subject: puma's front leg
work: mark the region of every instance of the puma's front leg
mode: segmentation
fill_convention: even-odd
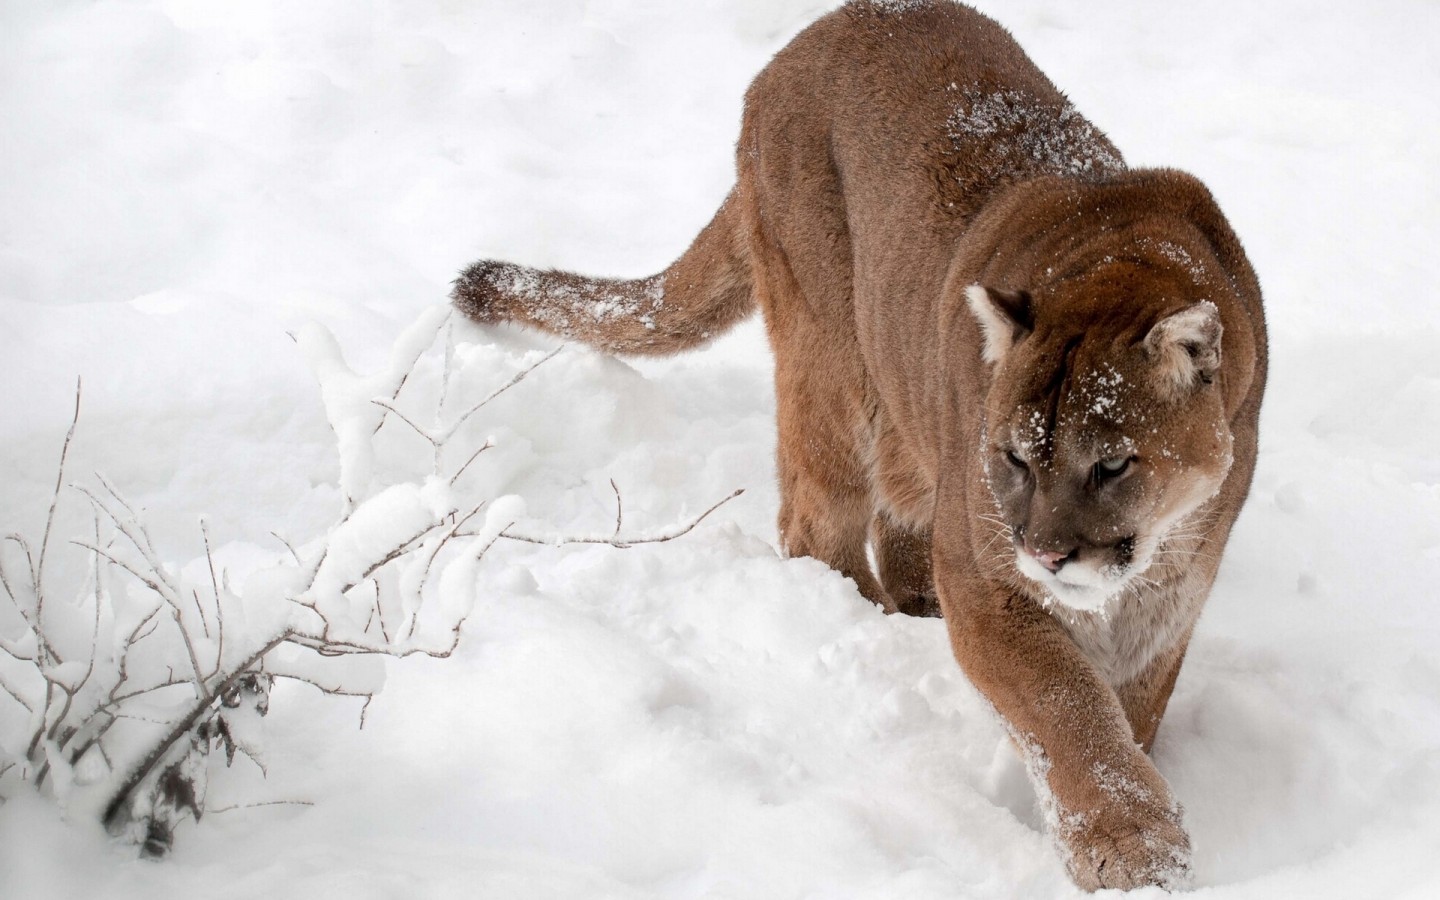
[[[1173,888],[1188,881],[1190,848],[1178,805],[1165,781],[1139,745],[1119,699],[1061,628],[1037,603],[997,584],[970,576],[937,556],[937,584],[955,655],[972,683],[987,697],[1012,733],[1047,808],[1047,816],[1076,884],[1088,890],[1156,885]]]
[[[1188,633],[1171,648],[1158,654],[1145,669],[1128,682],[1116,687],[1117,695],[1132,727],[1135,741],[1148,753],[1154,744],[1155,736],[1176,682],[1189,640]]]

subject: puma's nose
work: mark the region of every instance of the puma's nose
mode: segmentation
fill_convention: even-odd
[[[1064,553],[1042,550],[1037,550],[1031,547],[1027,540],[1024,544],[1024,550],[1048,570],[1053,572],[1057,571],[1074,555],[1075,551]]]

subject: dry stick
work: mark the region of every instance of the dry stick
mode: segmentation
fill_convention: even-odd
[[[466,524],[486,507],[489,501],[483,501],[454,523],[450,528],[431,549],[424,562],[418,582],[414,589],[415,609],[417,614],[421,605],[422,593],[437,556],[449,541],[453,539]],[[404,627],[406,639],[413,638],[419,615],[412,613]]]
[[[420,647],[400,648],[391,643],[380,645],[332,639],[325,634],[317,635],[292,631],[287,639],[291,642],[310,649],[324,656],[337,656],[351,654],[374,655],[387,655],[398,659],[421,653],[434,658],[449,658],[458,645],[463,618],[451,628],[451,640],[449,646],[443,649]],[[500,536],[496,535],[474,555],[477,561],[483,558]]]
[[[40,743],[43,737],[47,723],[47,718],[52,705],[55,686],[53,681],[45,677],[42,671],[42,678],[45,678],[45,694],[39,710],[41,720],[26,749],[25,756],[27,760],[34,761]]]
[[[432,446],[434,471],[438,476],[441,466],[441,456],[445,445],[471,416],[493,400],[526,378],[529,374],[559,353],[567,345],[561,344],[537,361],[516,373],[511,379],[458,417],[448,426],[443,426],[437,421],[434,431],[422,427],[398,410],[393,404],[394,396],[389,400],[374,398],[371,402],[394,414]],[[486,446],[477,451],[450,480],[451,485],[479,453],[488,448],[488,440]],[[441,411],[437,407],[437,418]]]
[[[74,684],[73,689],[67,688],[63,708],[50,727],[47,738],[52,741],[57,740],[61,728],[69,715],[75,695],[84,687],[94,672],[98,646],[98,634],[100,626],[102,594],[100,581],[101,575],[99,557],[92,554],[94,565],[93,576],[95,580],[94,605],[94,623],[92,629],[91,647],[84,675]],[[97,512],[94,518],[95,541],[99,544],[99,520]]]
[[[154,588],[174,609],[177,614],[181,613],[182,590],[173,580],[161,561],[146,527],[135,510],[119,491],[101,474],[97,472],[96,477],[111,496],[124,510],[127,515],[123,519],[106,503],[84,486],[76,487],[109,516],[119,530],[130,542],[139,553],[161,588]],[[196,600],[197,614],[201,617],[202,628],[208,636],[208,628],[203,611]]]
[[[388,412],[392,413],[438,450],[440,442],[425,429],[399,411],[390,401],[376,398],[371,400],[372,404],[380,407]]]
[[[484,452],[489,449],[493,448],[494,445],[488,438],[485,443],[479,448],[475,452],[464,464],[459,467],[449,480],[449,485],[453,486],[469,466]]]
[[[185,627],[179,606],[167,596],[165,591],[156,580],[145,576],[130,565],[104,550],[84,542],[72,540],[72,543],[90,550],[102,556],[108,561],[130,573],[157,594],[170,608],[172,618],[175,622],[194,673],[197,687],[204,683],[205,677],[202,672],[189,632]]]
[[[34,707],[24,699],[18,689],[9,684],[2,673],[0,673],[0,689],[7,693],[29,712],[34,713]]]
[[[77,378],[75,411],[63,445],[57,470],[57,480],[47,517],[38,559],[32,559],[28,545],[22,538],[16,537],[31,563],[32,583],[36,598],[35,617],[32,626],[40,652],[39,671],[46,684],[44,704],[40,722],[27,747],[26,758],[33,762],[43,759],[40,752],[43,742],[54,739],[68,716],[73,705],[76,690],[88,680],[93,670],[95,643],[98,639],[99,618],[98,595],[91,657],[84,676],[77,687],[62,683],[51,675],[49,663],[63,663],[61,656],[49,643],[43,628],[44,593],[43,586],[44,562],[63,478],[65,462],[78,420],[80,405],[80,382]],[[57,690],[63,697],[58,708],[56,704]],[[48,769],[49,761],[45,758],[41,770]],[[98,544],[98,513],[96,531]],[[43,775],[36,779],[39,785]]]
[[[277,532],[272,530],[269,533],[282,543],[290,553],[298,566],[303,566],[303,562],[293,546],[283,537]]]
[[[401,390],[407,382],[424,350],[422,349],[403,371],[390,396],[390,404],[397,398]],[[385,413],[383,413],[372,432],[372,436],[378,432],[385,422]],[[448,328],[453,319],[453,312],[445,316],[443,327]],[[435,338],[440,332],[439,326],[425,347],[432,345]],[[358,378],[352,371],[351,376]],[[392,356],[391,363],[395,362]]]
[[[360,577],[357,581],[349,583],[342,588],[340,594],[347,592],[369,577],[380,568],[408,552],[413,544],[423,539],[437,528],[443,526],[443,521],[430,524],[420,531],[387,553],[386,556],[372,564]]]
[[[313,650],[323,656],[331,657],[349,655],[386,655],[399,659],[419,654],[442,659],[447,658],[452,654],[458,643],[458,625],[455,637],[448,648],[440,649],[421,647],[400,648],[392,644],[366,644],[358,642],[297,633],[293,634],[290,640],[300,646]]]
[[[393,402],[407,381],[410,374],[409,369],[402,376],[391,394],[390,402]],[[372,432],[372,436],[376,434],[383,426],[385,422],[385,414],[383,411],[380,418]],[[390,411],[394,411],[388,402],[381,405]]]
[[[0,560],[0,584],[4,589],[12,604],[22,616],[28,625],[29,621],[25,614],[19,599],[15,595],[3,566],[3,560]],[[21,652],[18,646],[0,635],[0,650],[20,662],[35,662],[35,657],[33,653],[27,655]]]
[[[372,613],[378,618],[382,638],[388,643],[392,640],[386,625],[381,594],[381,588],[378,579],[371,580],[375,590],[375,605]],[[366,627],[361,633],[368,633],[369,622]]]
[[[98,650],[98,634],[100,629],[101,615],[101,609],[103,598],[101,568],[98,556],[92,555],[93,566],[92,575],[94,582],[94,621],[92,629],[92,641],[86,673],[77,686],[77,690],[85,685],[94,672]],[[100,539],[99,517],[97,513],[93,521],[95,540],[98,546]]]
[[[219,672],[222,664],[224,649],[223,613],[221,603],[219,580],[216,575],[215,566],[208,533],[208,525],[202,517],[200,524],[214,595],[215,611],[217,621],[216,632],[217,645],[214,669],[211,673],[212,677]]]
[[[444,328],[445,340],[445,347],[440,384],[440,390],[436,406],[437,421],[444,413],[454,372],[454,360],[456,348],[454,341],[454,321],[453,316],[447,316]]]
[[[506,383],[457,418],[439,437],[440,443],[448,441],[466,420],[490,402],[517,384],[542,365],[560,353],[567,345],[562,343],[536,362],[521,370]]]
[[[692,520],[682,528],[677,528],[652,536],[621,539],[617,537],[605,538],[567,538],[563,536],[548,537],[511,533],[508,528],[502,531],[498,536],[511,540],[547,546],[561,546],[571,544],[604,544],[623,549],[636,545],[665,542],[678,538],[688,533],[713,512],[721,506],[743,493],[745,489],[737,489],[730,495],[717,502]]]
[[[57,478],[46,520],[37,564],[32,575],[37,597],[36,624],[38,629],[43,621],[44,593],[42,583],[46,553],[60,493],[63,483],[64,467],[79,417],[81,397],[81,380],[77,377],[74,414],[62,446],[59,464],[57,468]],[[40,636],[43,642],[43,633]]]
[[[166,757],[173,746],[193,728],[219,697],[239,678],[271,651],[291,637],[292,633],[287,630],[277,635],[252,654],[210,689],[202,686],[202,696],[198,698],[187,714],[174,724],[170,731],[128,775],[105,808],[102,820],[112,833],[117,830],[116,820],[126,800]]]
[[[118,676],[105,701],[91,713],[73,735],[62,744],[67,747],[80,736],[96,716],[103,715],[111,717],[94,735],[86,738],[71,754],[70,760],[72,764],[78,762],[91,747],[97,745],[116,720],[110,710],[127,700],[153,691],[175,686],[193,684],[190,680],[169,679],[152,686],[133,690],[123,694],[119,690],[128,682],[128,658],[131,647],[150,635],[158,625],[156,617],[164,605],[154,608],[136,624],[122,646],[118,663]],[[37,784],[42,781],[46,771],[43,767],[37,779]],[[141,633],[148,624],[151,629]]]
[[[288,800],[275,800],[271,801],[263,801],[246,804],[239,804],[205,810],[209,814],[216,814],[262,807],[287,805],[304,806],[314,806],[314,801]]]
[[[39,664],[42,668],[51,662],[60,663],[65,662],[49,645],[39,622],[39,600],[38,587],[35,583],[33,574],[36,570],[34,557],[28,541],[19,533],[7,535],[4,540],[13,542],[20,547],[26,558],[26,564],[32,576],[32,587],[36,600],[34,615],[26,609],[26,605],[14,594],[8,578],[5,582],[6,591],[11,595],[14,606],[36,637]]]
[[[335,696],[372,698],[375,693],[364,691],[350,691],[340,687],[327,687],[305,676],[282,673],[272,673],[274,678],[284,678],[309,685],[325,694]]]

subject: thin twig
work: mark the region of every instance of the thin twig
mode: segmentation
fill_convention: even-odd
[[[559,546],[574,544],[603,544],[622,549],[637,545],[666,542],[687,534],[718,508],[743,493],[745,489],[738,489],[730,495],[722,499],[683,526],[674,528],[668,531],[653,535],[629,538],[609,537],[568,537],[561,535],[550,537],[513,533],[508,528],[501,532],[499,537],[538,545]]]
[[[410,551],[412,545],[426,537],[437,528],[442,526],[444,522],[436,522],[429,525],[391,550],[383,557],[371,565],[356,581],[346,585],[339,591],[343,594],[362,582],[383,566]]]
[[[456,521],[431,549],[421,568],[421,574],[414,589],[415,606],[418,611],[424,588],[437,556],[449,541],[455,537],[466,524],[486,507],[489,501],[483,501]],[[414,636],[418,615],[412,614],[405,628],[405,638],[408,639]]]
[[[216,620],[216,637],[217,647],[214,667],[210,677],[217,675],[221,667],[224,653],[224,637],[222,604],[220,586],[216,573],[208,530],[208,523],[202,517],[200,524],[212,585],[214,597]]]
[[[124,561],[100,548],[81,541],[71,540],[72,543],[90,550],[102,556],[108,561],[130,573],[161,597],[170,606],[172,617],[175,622],[193,669],[197,685],[203,684],[206,677],[202,671],[189,633],[185,626],[180,609],[167,595],[165,591],[156,580],[146,576]]]
[[[470,465],[484,452],[494,446],[491,440],[487,439],[484,444],[475,451],[464,464],[459,467],[449,480],[449,484],[453,486]]]
[[[378,578],[371,581],[375,591],[375,603],[374,612],[378,617],[381,634],[386,643],[390,643],[392,639],[385,621],[384,609],[382,599],[381,588]],[[368,632],[368,622],[367,627],[362,633]]]
[[[94,580],[94,613],[92,631],[92,637],[86,671],[84,676],[77,685],[77,690],[85,685],[94,672],[98,654],[98,642],[101,620],[101,609],[103,600],[102,573],[99,557],[92,554],[93,565],[91,575]],[[95,513],[93,522],[95,541],[98,546],[100,539],[100,527],[98,513]]]
[[[337,687],[327,687],[305,676],[276,672],[271,674],[276,678],[283,678],[309,685],[328,695],[350,697],[373,697],[373,692],[363,691],[354,691],[346,690],[343,686]]]
[[[562,343],[536,362],[521,370],[507,382],[478,403],[473,406],[451,423],[443,432],[436,436],[441,444],[448,441],[469,418],[493,400],[513,387],[546,362],[558,355],[567,345]]]
[[[615,495],[616,503],[616,522],[613,536],[618,537],[622,528],[623,514],[622,500],[620,491],[613,478],[608,480]]]
[[[454,324],[453,315],[446,319],[444,330],[445,337],[442,369],[439,394],[436,405],[436,417],[438,421],[444,414],[454,373],[454,361],[456,349],[454,339]]]
[[[222,807],[206,809],[207,814],[216,814],[234,811],[263,807],[287,805],[300,806],[314,806],[314,801],[284,800],[275,800],[271,801],[263,801],[245,804],[239,804]]]
[[[0,689],[7,693],[29,712],[34,713],[34,706],[23,697],[18,689],[9,684],[2,673],[0,673]]]
[[[32,576],[32,589],[35,593],[36,604],[33,613],[22,600],[14,595],[9,582],[5,582],[7,593],[11,593],[14,606],[30,628],[36,638],[39,661],[42,667],[54,663],[58,664],[65,662],[49,643],[39,621],[39,601],[38,586],[33,579],[36,571],[35,559],[28,541],[21,534],[9,534],[3,539],[13,542],[20,547],[26,558],[26,564]]]
[[[441,442],[434,436],[398,410],[390,401],[378,398],[370,400],[372,404],[379,406],[388,412],[392,413],[409,426],[413,431],[432,445],[438,447]]]
[[[268,641],[210,689],[203,692],[192,705],[189,712],[174,724],[166,735],[125,778],[106,806],[102,820],[111,831],[116,830],[118,815],[131,794],[167,756],[175,743],[191,731],[218,698],[236,680],[252,668],[267,654],[292,636],[291,631],[283,631]]]
[[[45,523],[38,560],[33,576],[37,597],[37,608],[36,613],[37,623],[43,622],[44,593],[42,584],[46,554],[59,497],[64,480],[64,469],[70,445],[74,435],[80,412],[81,396],[81,380],[77,376],[74,413],[63,443],[57,473],[57,477]]]
[[[288,541],[277,532],[272,530],[269,533],[282,543],[287,549],[298,566],[303,566],[303,563],[298,553],[289,541]]]

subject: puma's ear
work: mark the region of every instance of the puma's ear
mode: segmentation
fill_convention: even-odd
[[[1210,301],[1200,301],[1161,320],[1152,327],[1141,345],[1154,363],[1161,386],[1173,395],[1178,395],[1197,385],[1212,383],[1221,363],[1221,339],[1223,331],[1218,308]]]
[[[982,357],[988,363],[998,363],[1012,347],[1030,334],[1034,326],[1030,295],[1023,291],[1003,291],[976,284],[967,287],[966,294],[969,305],[980,326],[984,342]]]

